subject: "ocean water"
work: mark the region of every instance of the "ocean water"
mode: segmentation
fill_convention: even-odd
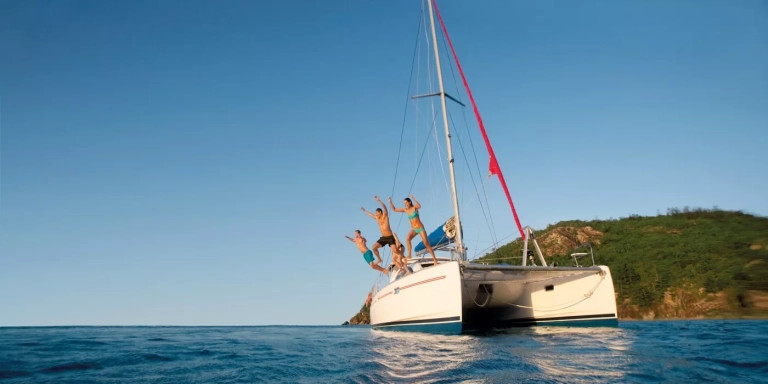
[[[623,322],[613,328],[538,327],[513,329],[474,335],[446,336],[375,331],[367,327],[321,326],[184,327],[0,327],[0,383],[311,383],[324,382],[375,383],[679,383],[768,383],[768,320],[680,321]]]

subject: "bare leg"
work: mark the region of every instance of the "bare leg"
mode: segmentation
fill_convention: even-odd
[[[405,256],[400,256],[398,257],[399,261],[399,264],[398,264],[401,270],[406,270],[404,271],[409,272],[407,267],[407,263],[405,259]]]
[[[377,270],[385,274],[385,275],[389,275],[389,272],[385,269],[380,266],[375,264],[375,262],[371,262],[370,265],[373,269]]]
[[[411,242],[412,240],[416,235],[416,234],[412,229],[408,234],[406,240],[406,244],[408,252],[408,256],[407,257],[408,259],[412,258],[412,246]]]
[[[382,260],[379,254],[378,247],[379,249],[382,245],[377,242],[375,243],[374,243],[372,247],[372,251],[374,254],[377,260],[375,262],[376,264],[380,264],[382,261]]]
[[[402,258],[393,250],[392,249],[392,254],[393,264],[397,266],[398,269],[402,269]],[[394,248],[395,247],[391,245],[390,248]]]
[[[434,265],[438,265],[438,261],[432,248],[428,241],[427,235],[425,231],[422,231],[420,234],[426,249],[428,250],[431,255],[433,259]]]

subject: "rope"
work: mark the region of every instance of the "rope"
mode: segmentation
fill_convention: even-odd
[[[472,299],[474,304],[481,308],[486,306],[490,300],[491,296],[490,291],[489,293],[486,285],[483,285],[483,287],[487,296],[485,301],[482,305],[477,303],[476,299],[477,297],[477,295]]]
[[[488,259],[484,259],[482,260],[483,262],[488,261],[497,261],[495,260],[501,261],[512,258],[514,259],[518,258],[522,258],[522,256],[508,256],[510,257],[496,258]],[[486,265],[488,265],[488,263],[483,263]],[[476,261],[476,259],[471,260],[474,261]]]
[[[472,260],[474,261],[477,260],[484,255],[488,254],[490,250],[495,251],[499,249],[499,247],[495,246],[498,244],[495,244],[491,246],[477,252]],[[503,242],[511,238],[517,234],[512,233],[499,240],[499,242]],[[509,257],[517,258],[517,256],[511,256]],[[494,259],[487,259],[490,260],[496,260]]]
[[[488,201],[487,191],[484,184],[480,184],[482,188],[485,205],[482,204],[476,183],[471,172],[469,174],[484,217],[494,244],[498,243],[496,234],[493,228],[495,227]],[[464,121],[463,127],[466,131],[474,161],[475,169],[479,176],[481,173],[477,153],[472,137],[473,136],[469,131],[469,125],[467,119],[465,108],[461,108],[463,121]],[[461,92],[459,92],[458,81],[452,59],[447,61],[453,81],[456,97],[463,105],[464,103]],[[456,136],[468,169],[470,169],[470,163],[467,159],[466,153],[458,131],[456,131]],[[444,47],[449,47],[445,34],[440,35]],[[459,127],[453,120],[453,115],[449,113],[453,127]],[[486,215],[485,207],[489,208]]]
[[[421,30],[424,10],[422,9],[419,18],[419,24],[417,28],[417,32],[415,42],[414,51],[410,73],[409,84],[406,94],[406,99],[401,127],[401,133],[396,160],[395,169],[390,196],[394,194],[395,183],[397,179],[398,171],[405,131],[407,114],[409,103],[408,96],[411,92],[411,87],[413,83],[414,69],[416,65],[417,54],[419,46],[419,37],[421,34]]]
[[[465,76],[462,69],[443,20],[436,3],[433,2],[433,7],[436,13],[445,37],[452,53],[466,90],[474,110],[480,130],[483,134],[484,140],[490,156],[490,172],[497,175],[503,188],[511,209],[519,232],[522,238],[524,238],[524,232],[507,187],[503,174],[500,169],[496,158],[486,133],[483,122]]]
[[[482,202],[480,194],[478,190],[477,183],[472,172],[468,172],[471,181],[478,201],[480,206],[481,211],[486,222],[494,244],[498,244],[496,234],[493,228],[493,221],[491,216],[490,205],[488,204],[487,193],[483,184],[481,184],[484,198],[485,196],[485,206]],[[459,145],[465,163],[468,169],[471,167],[467,156],[467,152],[464,148],[461,138],[457,131],[456,139]],[[474,156],[476,168],[480,175],[479,168],[475,149],[471,139],[471,133],[466,136],[469,138],[471,151]],[[453,124],[453,115],[450,113],[451,120]],[[486,214],[486,206],[489,208]],[[467,126],[465,120],[465,128]],[[453,126],[457,126],[454,122]]]
[[[418,153],[420,154],[416,163],[414,172],[407,190],[407,194],[413,190],[433,134],[436,129],[437,113],[432,102],[432,110],[429,118],[425,118],[421,110],[416,106],[416,111],[417,121],[420,117],[430,122],[426,138],[422,147]],[[419,57],[420,40],[423,29],[425,38],[427,35],[427,25],[425,21],[425,10],[423,4],[419,17],[419,25],[418,25],[410,74],[409,84],[407,96],[412,93],[414,82],[414,74],[421,70],[417,65]],[[401,128],[401,133],[398,148],[394,174],[390,196],[394,195],[397,180],[399,171],[399,165],[402,157],[406,123],[409,107],[409,97],[406,97],[406,104],[404,110]],[[401,216],[396,224],[396,228],[400,228],[404,218]],[[431,84],[431,77],[427,76]],[[430,44],[428,38],[426,44]],[[420,78],[417,73],[416,78]],[[439,152],[439,145],[437,147]]]

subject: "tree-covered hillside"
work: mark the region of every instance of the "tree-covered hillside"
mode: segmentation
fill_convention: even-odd
[[[609,265],[613,275],[620,315],[625,318],[650,318],[720,316],[765,316],[768,293],[768,219],[739,212],[697,209],[669,209],[666,215],[651,217],[632,216],[616,220],[572,221],[560,222],[536,233],[536,237],[548,264],[556,261],[560,265],[572,265],[571,252],[590,252],[585,243],[592,244],[597,264]],[[478,259],[490,263],[519,264],[522,251],[522,242],[518,240]],[[579,259],[579,263],[588,265],[592,262],[587,257]]]

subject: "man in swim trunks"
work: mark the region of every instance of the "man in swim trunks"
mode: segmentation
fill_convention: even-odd
[[[353,238],[345,235],[346,238],[357,245],[358,249],[362,252],[365,262],[369,265],[374,269],[384,273],[388,275],[388,271],[375,263],[371,250],[369,250],[366,244],[367,240],[362,236],[360,230],[355,230],[355,237]]]
[[[372,250],[377,259],[377,264],[381,263],[381,260],[378,249],[386,245],[395,246],[397,242],[390,227],[388,213],[386,205],[376,196],[373,197],[381,206],[381,208],[376,208],[375,213],[368,212],[365,208],[361,207],[361,210],[369,216],[376,220],[379,226],[382,235],[373,246]]]

